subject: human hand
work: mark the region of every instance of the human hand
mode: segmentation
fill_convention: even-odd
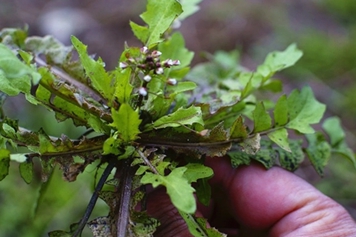
[[[210,225],[231,236],[271,236],[336,237],[356,236],[356,225],[354,221],[343,207],[294,174],[278,167],[274,167],[267,171],[262,166],[254,164],[233,169],[228,159],[224,158],[210,158],[206,160],[206,165],[214,169],[214,176],[210,181],[212,188],[212,201],[208,208],[198,204],[197,215],[203,216],[208,219]],[[184,221],[171,203],[164,189],[157,189],[148,196],[148,213],[161,221],[161,225],[154,236],[172,236],[179,237],[192,236],[189,232]]]

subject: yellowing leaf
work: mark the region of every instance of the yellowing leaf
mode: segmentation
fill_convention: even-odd
[[[222,121],[212,129],[209,131],[208,135],[209,139],[211,142],[218,141],[226,141],[228,140],[228,136],[227,132],[224,128],[224,121]]]
[[[289,146],[288,136],[288,132],[287,130],[283,128],[284,129],[279,129],[269,133],[267,135],[270,139],[282,148],[287,151],[291,152],[291,150]]]
[[[243,119],[240,115],[234,122],[230,130],[230,137],[231,139],[242,138],[242,139],[246,138],[248,134],[247,131],[246,127],[243,122]]]
[[[242,143],[238,144],[242,147],[242,151],[250,155],[254,155],[260,150],[261,146],[260,141],[261,141],[261,137],[259,133],[258,132],[255,136],[245,139]]]
[[[94,237],[104,237],[102,236],[109,237],[113,237],[111,229],[111,224],[112,222],[109,217],[105,216],[107,217],[98,217],[93,220],[91,220],[88,224],[89,229],[92,231]]]

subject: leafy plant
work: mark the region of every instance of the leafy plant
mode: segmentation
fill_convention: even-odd
[[[332,153],[342,154],[356,166],[354,154],[346,145],[344,133],[338,118],[329,118],[322,123],[323,132],[314,130],[311,125],[320,123],[326,108],[323,104],[317,101],[309,87],[294,90],[288,95],[282,93],[282,82],[274,78],[275,73],[294,65],[303,53],[293,44],[283,51],[271,52],[255,71],[249,71],[239,65],[237,52],[218,52],[211,56],[211,61],[189,68],[194,53],[185,48],[184,38],[173,26],[197,10],[199,1],[148,0],[147,11],[140,15],[145,25],[129,22],[134,34],[143,44],[139,47],[126,46],[119,59],[117,68],[108,72],[102,59],[96,59],[87,53],[87,46],[75,37],[71,38],[73,47],[64,46],[51,36],[39,37],[29,37],[24,29],[3,29],[0,33],[0,74],[1,104],[7,96],[25,95],[28,102],[52,110],[59,122],[70,119],[74,125],[86,127],[89,131],[78,139],[71,139],[64,134],[60,138],[52,137],[43,130],[31,131],[18,126],[18,122],[3,115],[0,124],[0,180],[7,176],[11,159],[20,161],[19,171],[26,184],[32,181],[35,161],[40,163],[43,182],[47,181],[55,166],[59,166],[66,181],[75,181],[78,175],[90,164],[97,160],[106,167],[97,185],[82,219],[77,223],[71,225],[69,231],[52,231],[48,236],[79,236],[87,223],[94,236],[152,236],[159,222],[147,215],[144,209],[138,211],[136,205],[145,199],[145,185],[164,186],[173,204],[178,209],[194,236],[225,236],[212,228],[207,228],[205,219],[193,217],[196,207],[194,192],[202,204],[208,204],[210,191],[205,182],[214,174],[212,170],[204,165],[204,157],[229,156],[233,167],[250,164],[252,160],[262,163],[267,169],[277,164],[293,172],[307,156],[320,176]],[[96,201],[100,196],[111,208],[107,216],[88,221]],[[28,148],[28,152],[18,154],[15,150],[19,146]],[[115,167],[114,179],[107,180]],[[103,190],[104,185],[113,186],[110,190]],[[274,103],[275,94],[280,96]],[[72,55],[78,54],[79,61]]]

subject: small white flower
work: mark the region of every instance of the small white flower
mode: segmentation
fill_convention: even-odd
[[[172,64],[173,62],[173,64],[171,65],[176,66],[180,65],[180,61],[178,60],[173,60]]]
[[[158,50],[154,50],[151,55],[153,58],[159,57],[159,56],[163,54],[159,51]]]
[[[173,60],[172,59],[168,59],[163,62],[163,63],[168,66],[173,66],[174,64],[173,65]]]
[[[143,77],[143,80],[147,82],[151,81],[152,77],[149,75],[147,75]]]
[[[173,78],[169,78],[167,81],[167,84],[172,85],[172,86],[177,84],[177,80]]]
[[[146,88],[142,87],[140,89],[139,87],[138,93],[142,96],[147,96],[148,93]]]
[[[148,51],[148,47],[145,46],[140,49],[141,53],[146,54],[147,54],[149,50]]]
[[[128,66],[129,65],[123,62],[120,62],[119,65],[120,68],[123,69],[127,68]]]
[[[159,75],[164,73],[164,71],[162,67],[160,67],[156,69],[156,74],[158,74]]]
[[[173,22],[172,27],[174,29],[178,29],[181,25],[181,21],[177,19],[176,18]]]

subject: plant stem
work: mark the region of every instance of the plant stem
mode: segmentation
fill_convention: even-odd
[[[158,174],[160,173],[157,170],[145,156],[141,151],[137,149],[137,151],[140,156],[146,165],[150,168],[153,173]]]
[[[131,159],[125,159],[123,162],[122,168],[120,169],[120,173],[115,174],[115,178],[120,178],[120,183],[118,192],[119,194],[119,202],[115,213],[117,213],[116,226],[117,230],[117,237],[126,237],[127,228],[129,217],[130,202],[132,189],[132,182],[135,171],[134,167],[131,167]]]
[[[108,164],[99,180],[97,185],[91,198],[84,214],[79,224],[78,225],[77,229],[72,236],[72,237],[76,237],[80,236],[95,206],[97,200],[99,196],[99,193],[102,189],[106,181],[112,170],[115,166],[117,160],[113,157],[114,158],[109,159]]]

